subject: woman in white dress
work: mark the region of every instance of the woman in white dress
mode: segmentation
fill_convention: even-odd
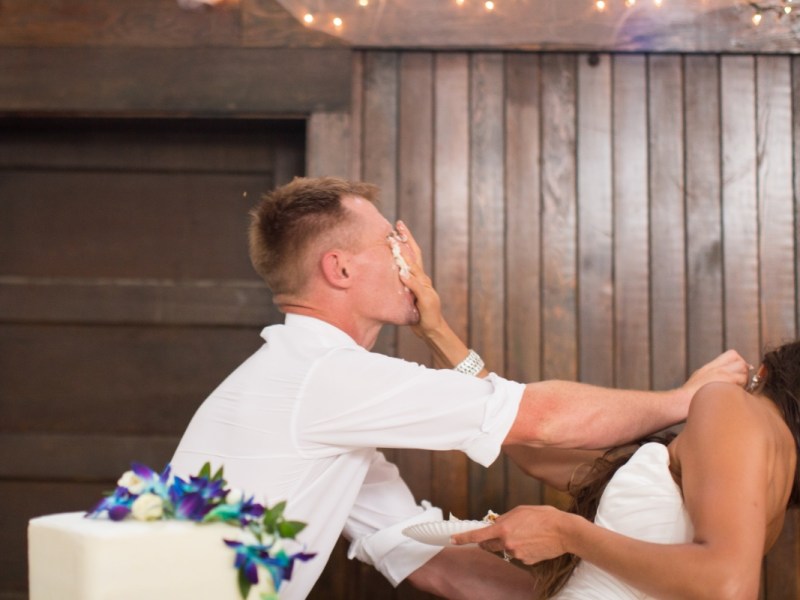
[[[762,557],[777,540],[788,507],[800,505],[800,474],[797,457],[800,440],[800,342],[792,342],[767,353],[747,389],[728,383],[707,384],[695,394],[684,429],[668,443],[645,443],[632,454],[621,449],[596,462],[589,476],[576,485],[566,485],[592,452],[508,448],[508,452],[528,473],[570,490],[575,500],[570,513],[547,506],[520,506],[497,518],[493,526],[454,536],[454,543],[479,543],[487,550],[502,552],[533,566],[536,598],[578,599],[677,598],[758,598]]]

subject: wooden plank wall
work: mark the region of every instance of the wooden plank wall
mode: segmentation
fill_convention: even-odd
[[[786,56],[640,55],[365,51],[355,56],[352,112],[311,121],[310,169],[363,178],[382,186],[384,214],[408,221],[421,244],[452,323],[484,357],[492,369],[516,379],[565,378],[621,387],[664,389],[681,384],[692,370],[730,346],[755,363],[763,346],[794,338],[798,332],[798,144],[800,140],[800,61]],[[478,518],[490,508],[500,512],[520,503],[559,502],[558,496],[530,481],[502,459],[486,471],[457,454],[391,451],[417,497],[426,498],[461,517]],[[763,597],[772,600],[800,598],[798,514],[790,514],[782,540],[766,560]],[[381,340],[381,350],[417,360],[431,359],[413,336],[390,330]],[[368,598],[378,581],[356,594],[351,588],[339,597]],[[419,596],[402,585],[395,597]]]
[[[260,194],[304,171],[304,125],[303,121],[181,120],[38,119],[0,119],[0,413],[0,545],[0,598],[17,600],[26,596],[26,522],[37,515],[90,509],[135,459],[160,470],[166,465],[198,404],[229,372],[258,346],[263,325],[281,320],[263,283],[251,268],[246,243],[247,213]]]

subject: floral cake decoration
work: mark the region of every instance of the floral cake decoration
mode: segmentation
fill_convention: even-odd
[[[117,482],[117,487],[97,504],[86,516],[93,519],[106,513],[113,522],[131,518],[142,521],[171,520],[193,521],[200,524],[219,522],[240,528],[252,535],[252,543],[224,539],[224,543],[235,551],[234,565],[241,597],[245,600],[253,586],[259,585],[259,571],[268,579],[259,586],[261,600],[275,600],[282,583],[290,580],[296,561],[306,562],[317,554],[301,552],[287,553],[285,540],[293,540],[307,526],[303,522],[287,520],[284,516],[286,502],[281,502],[270,508],[265,507],[240,490],[228,488],[221,467],[212,476],[210,463],[205,463],[198,475],[189,477],[188,481],[176,476],[171,476],[169,464],[160,474],[140,463],[132,463],[131,470],[124,473]]]

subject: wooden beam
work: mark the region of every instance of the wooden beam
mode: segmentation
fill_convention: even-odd
[[[268,289],[263,284],[253,281],[200,281],[178,282],[171,281],[95,279],[89,280],[0,277],[0,321],[15,323],[141,324],[233,326],[253,327],[282,321],[282,316],[273,305]]]
[[[94,434],[88,435],[4,433],[0,435],[0,453],[9,458],[0,467],[0,479],[79,481],[102,481],[115,480],[130,467],[131,460],[142,463],[160,472],[171,458],[179,441],[179,436],[129,436]]]
[[[0,114],[36,113],[41,112],[111,114],[162,114],[189,113],[195,116],[281,115],[302,116],[315,111],[343,111],[349,109],[351,85],[351,53],[350,49],[274,48],[9,48],[0,53]]]

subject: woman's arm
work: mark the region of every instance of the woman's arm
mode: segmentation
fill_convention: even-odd
[[[694,400],[687,425],[678,438],[677,447],[682,468],[684,498],[695,529],[692,543],[669,545],[644,542],[626,537],[594,525],[584,519],[546,506],[520,507],[500,516],[493,526],[455,536],[457,543],[479,542],[487,549],[495,551],[505,550],[528,564],[571,552],[626,581],[640,590],[656,597],[683,599],[706,598],[723,599],[734,598],[751,599],[757,597],[761,562],[765,544],[768,458],[763,410],[734,385],[716,384],[703,388]]]
[[[414,295],[420,319],[412,328],[416,335],[423,339],[432,351],[437,366],[441,368],[453,368],[468,356],[469,349],[459,336],[455,334],[442,314],[440,298],[423,266],[421,250],[410,231],[402,221],[397,221],[397,230],[405,242],[401,248],[402,255],[410,268],[409,273],[405,276],[401,275],[401,279]],[[477,375],[481,377],[488,375],[488,370],[484,369]]]

